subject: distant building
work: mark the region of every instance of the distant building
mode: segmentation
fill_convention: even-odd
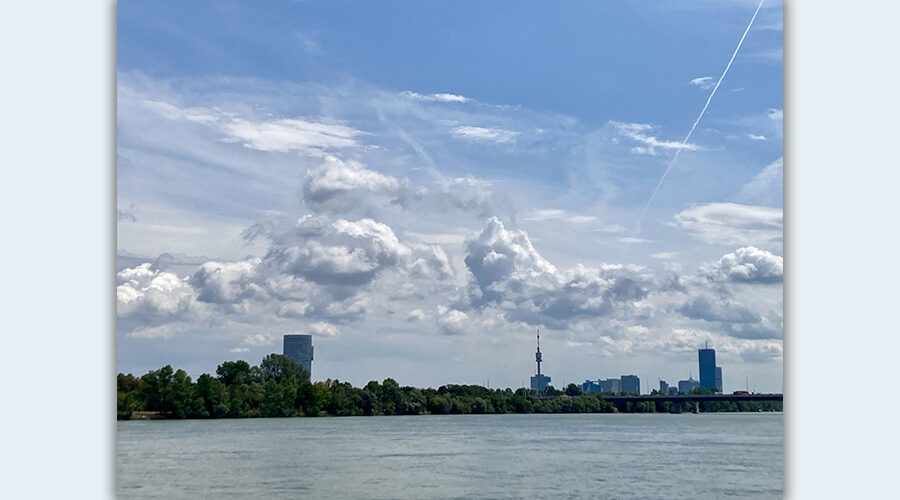
[[[605,393],[617,393],[621,392],[621,379],[607,379],[605,380],[598,380],[598,384],[600,387],[600,392]]]
[[[635,392],[640,394],[640,381],[638,376],[632,375],[622,375],[621,378],[621,392],[630,393]]]
[[[715,370],[716,390],[719,392],[723,392],[723,388],[722,367],[716,366]]]
[[[702,388],[709,389],[716,389],[716,365],[715,350],[713,349],[706,348],[698,350],[700,384]]]
[[[550,386],[551,377],[541,374],[536,374],[538,375],[531,376],[530,379],[531,388],[540,392],[544,391],[549,384]]]
[[[293,360],[307,371],[311,375],[311,364],[313,360],[313,356],[312,335],[291,335],[284,335],[283,340],[283,355]]]
[[[586,380],[581,386],[583,392],[593,392],[598,393],[603,392],[600,386],[599,381]]]
[[[687,380],[680,380],[678,383],[678,392],[683,393],[689,393],[695,388],[700,386],[700,381],[695,380],[691,377]]]
[[[537,374],[530,379],[531,384],[531,388],[540,392],[544,391],[551,381],[551,377],[541,374],[541,370],[542,354],[540,350],[540,337],[538,329],[537,338],[537,350],[535,355],[535,359],[537,364]]]
[[[663,380],[659,380],[659,392],[663,394],[667,393],[669,388],[669,386],[667,382]]]

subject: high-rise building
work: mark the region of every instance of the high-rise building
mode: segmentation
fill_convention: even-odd
[[[665,394],[668,392],[669,386],[667,382],[663,380],[659,380],[659,392],[663,394]]]
[[[640,393],[640,381],[638,376],[632,375],[622,375],[621,378],[621,391],[627,393]]]
[[[598,380],[598,384],[600,387],[600,392],[605,393],[611,393],[615,394],[621,392],[622,392],[621,385],[621,380],[617,378],[615,379],[610,378],[605,380]]]
[[[537,364],[537,374],[531,377],[531,388],[540,392],[544,391],[551,381],[551,377],[541,374],[541,370],[542,354],[540,350],[540,338],[539,331],[538,329],[537,338],[537,350],[535,355],[535,359]]]
[[[698,349],[699,365],[700,386],[705,389],[716,389],[716,367],[715,350],[708,348],[708,343],[705,349]]]
[[[291,334],[283,336],[283,355],[293,360],[307,371],[311,375],[311,364],[313,360],[313,356],[312,335],[297,335]]]
[[[700,386],[700,382],[692,378],[692,376],[687,380],[682,380],[678,381],[678,393],[689,393],[695,388]]]
[[[581,386],[583,392],[591,392],[598,393],[602,392],[598,381],[586,380]]]
[[[723,391],[723,387],[722,368],[718,366],[716,366],[715,371],[716,389],[719,393]]]

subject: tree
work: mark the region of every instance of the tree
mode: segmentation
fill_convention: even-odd
[[[274,380],[277,382],[283,379],[292,377],[298,380],[309,380],[309,373],[302,367],[293,360],[285,356],[273,353],[266,356],[262,361],[259,368],[265,380]]]
[[[224,385],[229,386],[236,383],[249,383],[250,366],[246,361],[240,360],[238,361],[227,361],[218,366],[216,371],[217,377]]]
[[[199,412],[198,416],[218,418],[226,415],[229,410],[229,392],[224,383],[208,374],[202,374],[198,379],[194,389],[194,409]]]
[[[578,386],[573,383],[571,383],[567,385],[565,390],[565,394],[569,396],[578,396],[582,395],[582,390]]]
[[[149,372],[140,378],[144,384],[143,393],[146,409],[153,411],[158,411],[164,414],[184,418],[188,416],[190,404],[192,400],[191,378],[181,369],[174,371],[170,364],[160,369]]]

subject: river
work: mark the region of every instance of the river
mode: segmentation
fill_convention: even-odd
[[[352,498],[368,499],[409,498],[711,498],[781,498],[783,485],[783,418],[781,413],[712,413],[704,414],[598,414],[414,416],[164,421],[122,421],[117,423],[116,488],[118,498]]]

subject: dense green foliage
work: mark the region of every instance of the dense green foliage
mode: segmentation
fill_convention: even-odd
[[[573,383],[561,391],[549,386],[542,395],[531,389],[492,389],[471,385],[452,385],[423,389],[400,385],[390,377],[382,382],[371,381],[361,389],[337,380],[311,382],[306,371],[290,359],[278,354],[270,354],[257,366],[250,366],[246,361],[227,361],[218,366],[215,377],[203,373],[194,384],[186,372],[167,366],[138,377],[121,374],[117,375],[117,415],[120,420],[151,416],[158,418],[204,418],[395,415],[446,414],[666,412],[670,403],[625,403],[617,405],[607,402],[598,393],[584,393]],[[701,403],[701,411],[749,411],[781,409],[781,403],[746,403]]]

